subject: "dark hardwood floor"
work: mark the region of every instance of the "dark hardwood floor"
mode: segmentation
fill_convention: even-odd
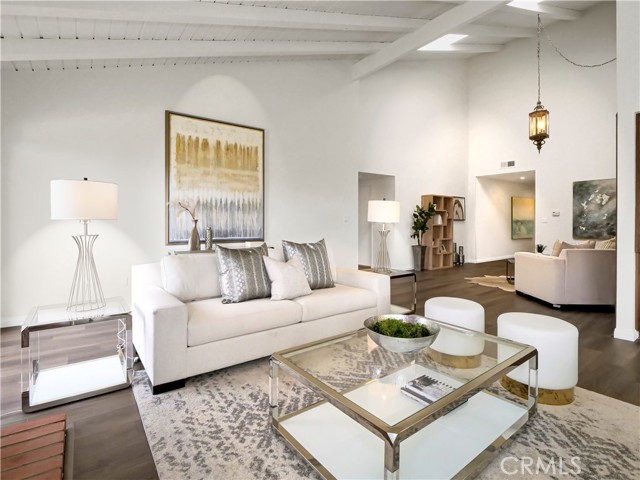
[[[488,275],[503,275],[505,271],[504,261],[468,265],[451,269],[418,273],[417,296],[418,314],[423,313],[425,299],[437,296],[452,296],[470,299],[480,303],[485,307],[486,333],[495,334],[497,316],[503,312],[518,311],[546,314],[564,319],[579,328],[579,386],[636,405],[640,405],[640,341],[635,343],[614,339],[612,333],[615,326],[615,316],[612,309],[573,309],[559,310],[533,300],[494,288],[484,287],[467,283],[465,277]],[[1,423],[5,425],[58,412],[66,413],[75,430],[73,475],[77,479],[154,479],[157,475],[132,391],[128,389],[31,414],[23,414],[20,409],[20,329],[16,327],[0,330],[1,362]],[[57,355],[78,358],[88,351],[97,356],[113,348],[113,332],[92,328],[79,328],[63,341]],[[392,286],[393,303],[412,304],[412,284],[406,281],[393,281]]]

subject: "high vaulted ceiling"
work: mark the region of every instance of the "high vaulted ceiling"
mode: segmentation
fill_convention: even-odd
[[[536,37],[536,12],[509,5],[507,1],[472,0],[408,1],[214,1],[2,1],[0,5],[1,19],[1,65],[17,70],[55,70],[264,61],[326,60],[347,59],[353,62],[353,78],[360,78],[401,59],[422,59],[447,56],[458,58],[498,51],[515,38]],[[563,0],[539,3],[536,7],[546,25],[559,21],[571,21],[579,18],[584,10],[600,2]],[[469,35],[444,52],[416,51],[423,45],[450,33]]]

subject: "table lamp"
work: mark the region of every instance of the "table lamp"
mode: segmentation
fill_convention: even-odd
[[[93,247],[98,235],[88,235],[88,221],[93,220],[110,220],[117,219],[117,202],[118,186],[112,183],[89,181],[85,177],[83,181],[69,180],[51,180],[51,220],[78,220],[83,224],[84,230],[83,235],[76,235],[72,236],[78,247],[78,258],[70,294],[66,310],[78,312],[94,310],[104,307],[106,304],[97,272],[92,251]]]
[[[386,241],[389,232],[386,228],[386,223],[398,223],[400,218],[400,206],[399,202],[393,201],[388,201],[384,200],[373,200],[368,202],[368,221],[374,223],[382,223],[382,228],[379,232],[380,236],[380,241],[377,256],[373,266],[374,271],[380,273],[391,273],[388,251]]]

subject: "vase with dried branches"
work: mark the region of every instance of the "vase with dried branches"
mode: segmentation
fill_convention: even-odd
[[[193,222],[193,226],[190,237],[188,241],[188,247],[190,251],[197,251],[201,249],[201,243],[200,236],[197,225],[198,221],[195,217],[195,207],[191,209],[186,205],[181,202],[178,202],[179,206],[189,213],[191,217]]]

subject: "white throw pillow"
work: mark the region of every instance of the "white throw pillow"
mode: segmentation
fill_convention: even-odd
[[[162,258],[161,267],[163,286],[165,290],[183,302],[187,302],[201,299],[217,297],[221,295],[217,260],[215,254],[207,253],[169,255]]]
[[[271,283],[271,300],[285,300],[292,299],[311,294],[311,289],[304,272],[304,268],[298,257],[294,257],[285,263],[273,259],[267,256],[263,256],[264,263]]]

